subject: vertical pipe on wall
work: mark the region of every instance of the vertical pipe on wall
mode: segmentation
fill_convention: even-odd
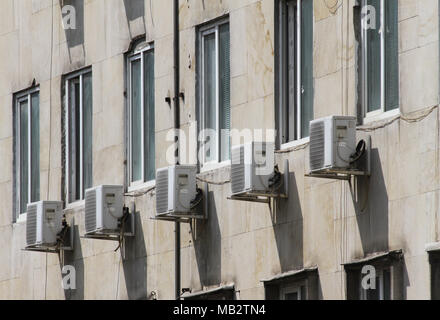
[[[176,164],[179,164],[179,138],[178,134],[180,127],[180,102],[179,98],[180,76],[180,60],[179,51],[180,47],[179,26],[179,0],[174,0],[174,88],[175,92],[174,97],[174,103],[175,107],[174,112],[174,126],[176,131],[175,135],[176,151],[175,157],[176,161]],[[180,223],[176,221],[175,224],[175,290],[176,300],[180,300],[181,282],[181,271],[180,232]]]

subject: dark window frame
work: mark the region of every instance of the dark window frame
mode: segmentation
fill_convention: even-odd
[[[146,42],[144,37],[134,41],[132,47],[125,55],[125,73],[126,101],[126,110],[125,114],[126,124],[126,174],[126,178],[127,190],[134,190],[142,187],[155,181],[156,169],[155,130],[156,132],[155,105],[155,49],[154,42]],[[141,94],[140,98],[141,104],[141,141],[140,145],[141,149],[139,152],[141,157],[141,178],[134,181],[133,176],[133,149],[132,116],[133,109],[132,100],[132,63],[139,60],[141,64],[140,70],[141,74]],[[152,103],[146,101],[145,82],[151,80],[146,78],[146,66],[145,61],[148,54],[152,54],[153,64],[152,76],[152,93],[153,97]],[[153,161],[146,163],[152,152]],[[147,136],[146,132],[153,132],[153,137]],[[153,118],[148,117],[148,122],[146,116],[153,114]],[[146,113],[147,103],[149,108]]]
[[[284,145],[295,143],[309,137],[309,121],[314,120],[314,77],[313,73],[314,41],[314,18],[313,1],[307,5],[311,5],[310,16],[306,17],[303,12],[305,7],[304,3],[310,0],[276,0],[275,5],[275,108],[277,134],[277,147],[280,148]],[[304,40],[305,30],[311,30],[311,39]],[[289,20],[289,13],[294,21]],[[293,42],[293,47],[288,45]],[[290,113],[290,108],[295,109]],[[297,10],[300,5],[301,10]],[[292,33],[292,38],[288,37]],[[308,55],[304,53],[310,51]]]
[[[41,197],[40,182],[40,119],[40,86],[34,86],[30,88],[13,94],[13,156],[14,177],[13,198],[13,222],[18,221],[21,217],[25,217],[27,209],[21,208],[22,197],[21,184],[22,163],[21,158],[21,137],[22,133],[20,128],[21,126],[21,104],[26,101],[27,107],[27,163],[27,173],[28,177],[27,186],[27,204],[38,201]],[[38,134],[33,136],[34,120],[38,120]],[[33,157],[34,151],[34,147],[38,147],[37,158]],[[33,101],[34,96],[37,96],[38,101],[37,106],[34,106]],[[38,109],[36,115],[34,112],[35,107]],[[39,119],[33,119],[35,115]],[[36,184],[35,188],[32,184]],[[35,175],[34,171],[37,171]]]
[[[67,205],[79,202],[84,201],[86,189],[93,186],[93,91],[93,72],[91,66],[73,72],[63,76],[62,81],[63,103],[63,136],[62,138],[64,147],[63,158],[63,181],[65,193],[63,199]],[[90,149],[90,164],[88,182],[84,182],[85,178],[84,169],[84,76],[90,76],[90,96],[91,110],[88,110],[90,119],[88,119],[90,127],[90,141],[88,141]],[[78,94],[79,105],[75,102],[75,109],[73,109],[70,100],[70,96],[69,87],[72,82],[78,83]],[[79,137],[72,134],[72,130],[79,133]],[[72,169],[76,178],[72,180],[71,174]],[[72,157],[75,157],[74,169],[72,165]],[[79,187],[75,186],[79,180]],[[75,180],[75,185],[71,184]],[[75,189],[74,194],[71,192]],[[80,119],[78,124],[78,118]]]
[[[374,0],[379,2],[380,9],[378,15],[376,11],[376,28],[367,30],[362,28],[363,10],[368,5],[370,5],[372,0],[358,0],[358,4],[355,8],[354,22],[355,24],[354,28],[356,33],[358,53],[358,68],[358,115],[360,124],[396,114],[400,113],[399,82],[399,56],[398,41],[399,37],[398,8],[398,0]],[[375,53],[369,51],[369,37],[372,37],[373,32],[379,33],[379,54],[380,65],[376,75],[380,78],[379,87],[375,89],[379,91],[379,108],[372,108],[369,99],[369,92],[373,84],[378,84],[369,78],[374,76],[368,72],[374,69],[368,66],[369,54]],[[395,4],[395,11],[392,12],[388,10]],[[394,33],[395,37],[389,36],[391,29]],[[383,25],[387,32],[380,32]],[[389,75],[395,73],[393,77]],[[389,19],[394,21],[389,22]]]
[[[197,129],[197,154],[202,154],[202,160],[197,156],[199,168],[215,166],[218,164],[229,162],[231,159],[231,146],[230,133],[232,120],[231,119],[232,106],[231,105],[231,92],[230,88],[231,84],[230,69],[231,56],[230,45],[230,36],[231,32],[229,15],[226,15],[202,24],[196,27],[196,107]],[[204,119],[205,115],[204,88],[204,49],[203,41],[205,36],[209,36],[210,33],[215,34],[216,69],[218,69],[216,87],[216,122],[217,126],[215,129],[217,133],[216,140],[216,156],[214,160],[208,161],[205,160],[206,153],[203,151],[204,143],[198,140],[200,138],[204,141],[204,137],[199,137],[200,133],[205,128]],[[221,52],[220,44],[219,27],[228,25],[229,45],[229,71],[221,73],[220,66],[220,50]],[[229,132],[225,137],[221,135],[222,129],[220,104],[221,86],[225,90],[229,91],[229,104],[228,108],[229,116],[229,123],[224,125]],[[221,84],[221,75],[225,76],[229,75],[228,87]],[[222,147],[226,147],[228,155],[223,158]],[[226,145],[222,145],[223,139],[227,139]]]
[[[362,300],[366,298],[363,294],[361,286],[362,276],[362,270],[364,266],[373,266],[376,270],[376,276],[385,270],[389,271],[390,275],[390,290],[389,295],[385,293],[381,296],[385,299],[394,300],[401,300],[403,296],[403,254],[402,250],[397,250],[386,253],[371,256],[371,258],[366,258],[356,262],[349,263],[344,265],[346,276],[347,296],[347,300]],[[380,290],[380,288],[376,288],[376,290]]]

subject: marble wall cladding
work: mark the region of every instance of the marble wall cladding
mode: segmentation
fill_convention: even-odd
[[[67,218],[75,218],[75,251],[64,256],[64,263],[75,266],[77,273],[77,290],[65,291],[60,286],[62,264],[58,256],[21,251],[25,245],[25,222],[13,223],[13,94],[31,86],[34,80],[40,87],[41,194],[44,199],[61,200],[63,195],[62,128],[62,76],[91,65],[93,74],[93,184],[124,184],[126,163],[125,125],[126,105],[125,56],[134,38],[144,35],[155,47],[156,168],[167,166],[166,154],[172,144],[166,137],[174,122],[173,108],[164,101],[173,94],[173,0],[1,0],[0,5],[0,276],[0,299],[150,299],[153,291],[159,299],[174,299],[174,223],[151,220],[155,210],[155,191],[138,197],[126,197],[126,204],[136,203],[136,238],[128,241],[125,261],[115,250],[117,243],[79,238],[84,234],[84,203],[65,210]],[[378,127],[370,132],[358,132],[361,137],[372,136],[372,177],[354,191],[347,182],[308,178],[309,146],[275,155],[282,172],[285,159],[289,161],[290,197],[274,206],[228,200],[231,184],[210,185],[209,220],[182,226],[182,286],[192,288],[193,292],[233,282],[241,299],[264,299],[264,288],[260,280],[285,272],[312,266],[319,267],[320,297],[324,299],[346,299],[343,264],[373,252],[403,249],[405,256],[405,297],[409,299],[430,299],[429,265],[425,244],[439,241],[439,111],[435,109],[417,122],[398,120],[382,127],[381,122],[369,124]],[[275,6],[273,0],[181,0],[179,9],[181,45],[181,89],[185,94],[181,112],[182,130],[187,133],[197,114],[197,80],[196,31],[198,26],[220,17],[229,17],[231,52],[231,122],[234,129],[275,129],[275,52]],[[357,0],[314,0],[313,46],[314,110],[315,118],[336,114],[356,115],[357,93],[357,46],[353,24],[353,13]],[[439,103],[439,28],[437,0],[399,0],[399,72],[401,112],[407,117],[416,116]],[[61,7],[69,2],[78,9],[78,28],[75,32],[63,29]],[[216,182],[229,181],[230,168],[226,166],[203,174],[203,178]],[[194,162],[196,150],[188,146],[189,162]]]

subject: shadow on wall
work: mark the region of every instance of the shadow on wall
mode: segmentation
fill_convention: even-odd
[[[356,214],[357,223],[359,230],[362,246],[364,256],[371,254],[390,251],[389,242],[389,200],[382,166],[378,149],[371,149],[371,177],[361,177],[356,180],[355,190],[352,187],[352,197]],[[397,272],[399,278],[398,282],[402,281],[401,285],[397,294],[402,295],[399,299],[407,300],[407,291],[411,284],[408,275],[407,267],[404,259],[401,265]]]
[[[303,254],[303,216],[300,202],[295,174],[291,172],[289,174],[289,197],[287,201],[282,199],[276,200],[272,218],[278,254],[282,273],[300,269],[304,267]]]
[[[200,280],[202,287],[218,285],[221,283],[221,234],[219,224],[218,213],[213,190],[208,193],[209,201],[209,218],[205,221],[196,221],[192,234]]]
[[[61,273],[64,266],[72,266],[75,268],[76,276],[76,290],[64,290],[65,298],[67,300],[84,300],[84,272],[85,274],[82,249],[81,245],[79,229],[78,225],[74,225],[74,252],[66,251],[64,253],[64,263],[60,262]],[[62,277],[66,276],[62,274]]]
[[[83,58],[85,54],[84,41],[84,0],[59,0],[59,3],[63,20],[63,27],[65,34],[69,55],[70,63],[72,63],[72,49],[78,47],[76,46],[81,46]],[[75,10],[71,10],[69,6],[73,8]]]
[[[127,237],[125,244],[125,259],[122,260],[125,282],[128,298],[130,300],[145,300],[148,298],[147,285],[147,255],[143,230],[140,212],[135,212],[135,237]],[[119,292],[121,291],[119,287]]]
[[[129,31],[131,40],[132,39],[137,36],[146,32],[145,19],[144,15],[145,13],[145,0],[123,0],[124,4],[127,21]],[[143,23],[138,27],[144,30],[139,30],[130,22],[133,22],[141,17]]]
[[[389,200],[379,153],[377,149],[371,149],[371,177],[361,177],[356,180],[356,187],[354,191],[352,187],[352,197],[356,213],[356,218],[362,244],[363,252],[365,256],[369,254],[389,251],[389,214],[388,210]]]

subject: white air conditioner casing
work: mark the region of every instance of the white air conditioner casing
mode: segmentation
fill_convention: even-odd
[[[124,193],[124,186],[119,186],[104,185],[86,190],[85,195],[85,226],[86,234],[119,234],[119,219],[123,217]]]
[[[63,219],[63,202],[47,201],[41,201],[34,203],[28,204],[27,209],[26,232],[26,246],[54,247],[57,243],[57,235],[62,231],[63,227],[62,223]]]
[[[351,157],[356,151],[356,126],[357,118],[348,116],[332,116],[315,120],[310,122],[310,172],[336,172],[346,170],[350,168]]]
[[[196,166],[177,165],[157,170],[156,177],[156,216],[159,217],[169,215],[183,215],[191,213],[191,202],[196,198],[197,192],[197,184],[196,180],[197,168]]]
[[[232,196],[259,194],[266,194],[271,192],[269,179],[273,176],[274,170],[274,143],[266,142],[253,142],[238,146],[232,148],[231,173],[231,188]]]

